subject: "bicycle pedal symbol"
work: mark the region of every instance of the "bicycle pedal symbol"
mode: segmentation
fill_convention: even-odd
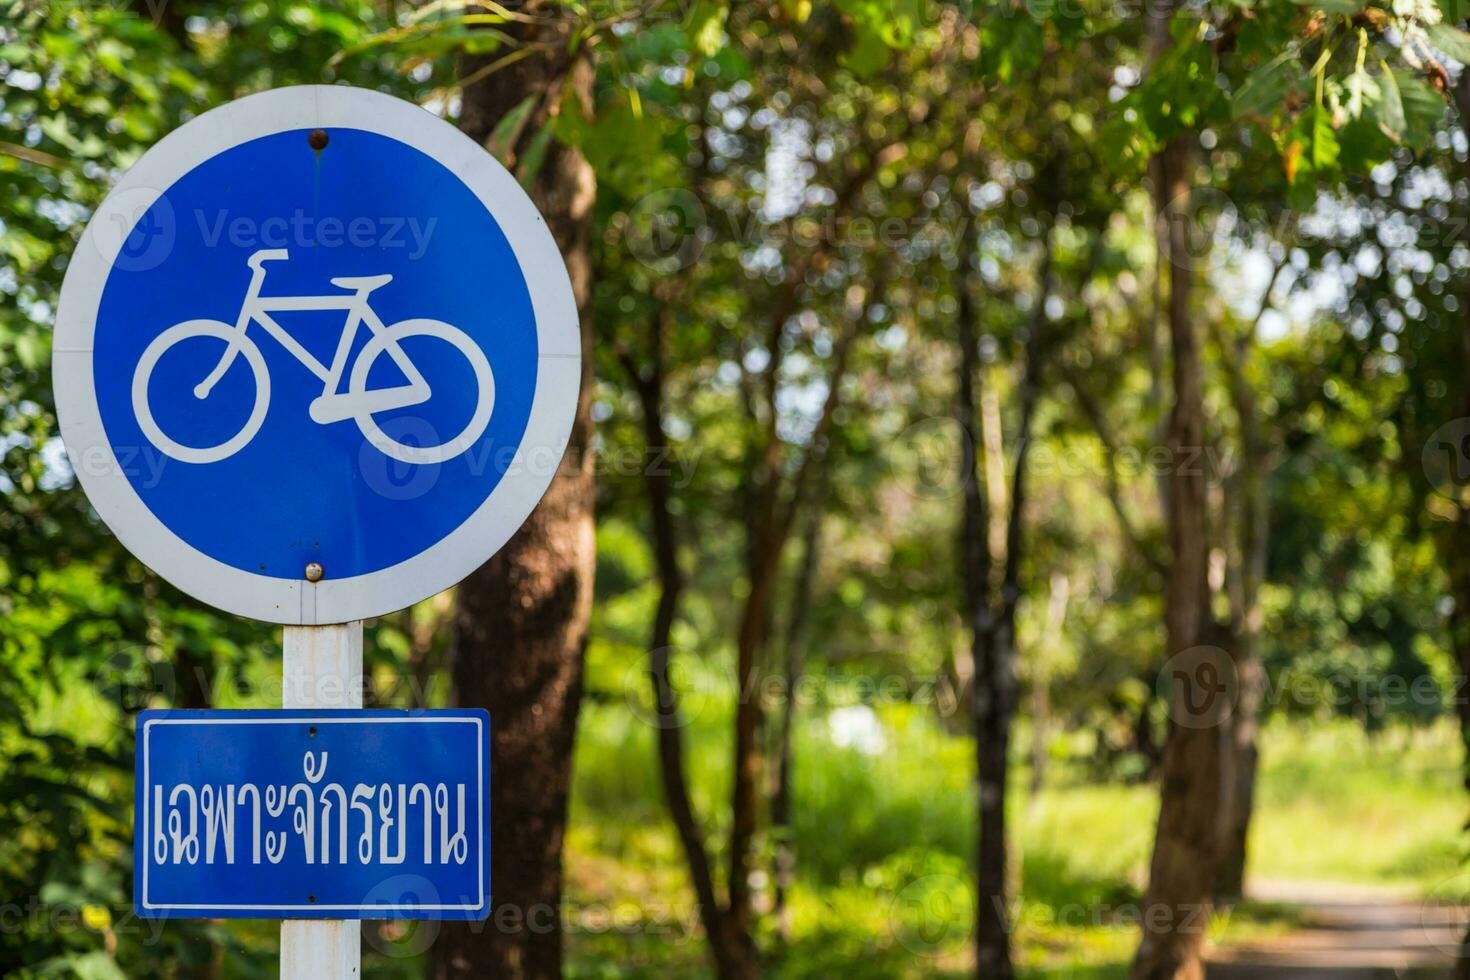
[[[234,327],[211,318],[182,321],[166,329],[146,347],[135,369],[131,392],[134,411],[144,435],[163,453],[182,462],[205,464],[225,460],[248,445],[262,426],[269,407],[271,380],[262,351],[246,330],[252,322],[260,325],[323,383],[322,393],[310,403],[309,417],[321,426],[352,419],[370,444],[389,457],[411,464],[441,463],[460,454],[474,444],[487,427],[495,401],[494,377],[484,351],[459,328],[439,320],[415,317],[386,326],[370,306],[369,294],[392,280],[392,275],[335,277],[329,282],[351,293],[310,296],[261,296],[266,261],[289,260],[288,249],[258,249],[246,260],[253,274]],[[253,375],[256,396],[248,419],[236,434],[212,447],[185,446],[162,432],[149,405],[149,381],[163,355],[177,345],[195,338],[216,338],[227,345],[216,366],[192,388],[194,397],[203,402],[239,356],[243,356]],[[417,446],[401,442],[386,433],[373,417],[378,414],[427,402],[433,391],[401,345],[405,339],[428,336],[449,343],[468,361],[477,385],[475,408],[466,426],[454,437],[437,445]],[[324,364],[285,330],[270,314],[303,311],[341,311],[347,315],[330,365]],[[385,353],[408,381],[395,387],[367,389],[368,378],[375,361]],[[354,358],[350,356],[360,323],[366,325],[372,335]],[[346,390],[341,390],[344,374],[347,378]]]

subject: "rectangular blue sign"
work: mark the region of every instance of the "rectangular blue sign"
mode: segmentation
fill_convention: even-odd
[[[148,710],[137,721],[133,904],[141,916],[157,918],[345,918],[484,919],[489,911],[489,716],[484,710]]]

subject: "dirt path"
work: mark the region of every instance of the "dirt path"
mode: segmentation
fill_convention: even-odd
[[[1385,889],[1294,882],[1290,883],[1262,883],[1251,888],[1252,899],[1301,906],[1306,924],[1303,929],[1269,940],[1218,949],[1211,959],[1210,980],[1387,980],[1404,977],[1445,976],[1464,926],[1452,909],[1429,906],[1402,892]]]

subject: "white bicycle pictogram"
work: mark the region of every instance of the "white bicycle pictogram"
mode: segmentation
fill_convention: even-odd
[[[414,317],[386,326],[369,305],[369,293],[393,280],[393,275],[334,277],[329,282],[352,293],[314,296],[261,296],[266,262],[290,258],[287,249],[263,249],[248,257],[252,277],[235,326],[211,319],[186,320],[168,328],[148,345],[137,364],[132,385],[132,403],[142,432],[164,454],[187,463],[212,463],[228,458],[249,444],[264,422],[270,399],[270,375],[259,347],[246,331],[251,322],[257,323],[325,384],[322,391],[309,405],[310,418],[321,426],[352,419],[372,445],[389,457],[411,464],[431,464],[451,459],[468,449],[484,432],[494,407],[494,379],[484,351],[459,328],[438,320]],[[149,381],[158,362],[169,349],[187,340],[208,337],[222,340],[227,346],[216,366],[192,389],[196,398],[203,401],[241,354],[255,377],[255,402],[243,427],[232,437],[212,447],[188,447],[168,437],[156,422],[148,402]],[[461,433],[438,445],[414,446],[393,439],[375,422],[373,415],[426,402],[433,395],[430,387],[401,346],[403,339],[428,336],[449,343],[467,359],[478,386],[474,412]],[[343,311],[347,317],[330,366],[317,359],[269,315],[273,312]],[[367,390],[367,380],[374,362],[385,351],[407,379],[406,385]],[[372,334],[347,371],[347,365],[359,324],[366,324]],[[349,375],[346,391],[339,390],[344,373]]]

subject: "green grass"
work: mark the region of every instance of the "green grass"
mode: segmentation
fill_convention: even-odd
[[[968,738],[944,730],[926,711],[899,706],[881,711],[886,748],[874,756],[834,745],[826,718],[814,714],[803,721],[797,744],[796,844],[799,876],[790,899],[791,941],[777,945],[769,916],[763,916],[763,946],[774,951],[771,975],[784,978],[843,976],[844,980],[962,976],[968,970],[973,904],[969,875],[973,834],[972,755]],[[1397,730],[1371,738],[1349,723],[1275,724],[1264,732],[1259,804],[1251,842],[1250,874],[1257,879],[1390,884],[1425,891],[1458,874],[1467,804],[1459,784],[1459,735],[1449,723],[1428,730]],[[706,977],[705,952],[681,855],[662,805],[651,729],[620,701],[589,705],[582,721],[568,850],[573,977]],[[1158,810],[1153,785],[1091,785],[1063,765],[1035,801],[1023,797],[1026,773],[1018,771],[1012,818],[1021,897],[1015,908],[1018,959],[1029,980],[1100,980],[1122,975],[1137,941],[1136,919]],[[728,797],[728,714],[716,689],[707,689],[687,733],[689,774],[717,869],[723,870]],[[1246,902],[1220,917],[1211,933],[1224,943],[1287,931],[1301,924],[1294,907]]]
[[[1459,873],[1466,842],[1459,833],[1470,807],[1460,786],[1462,754],[1455,729],[1449,723],[1426,730],[1393,730],[1370,739],[1354,726],[1340,724],[1268,729],[1263,747],[1264,769],[1250,845],[1250,873],[1261,878],[1397,885],[1424,891]]]

